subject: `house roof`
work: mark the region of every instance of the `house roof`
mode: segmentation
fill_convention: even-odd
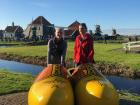
[[[16,32],[16,31],[19,27],[22,31],[23,29],[19,26],[8,26],[5,28],[5,32],[10,32],[11,33]]]
[[[19,27],[17,26],[7,26],[5,30],[7,32],[15,32],[15,30]]]
[[[80,24],[77,20],[76,21],[69,25],[68,28],[75,27],[75,26],[79,26]]]
[[[38,24],[49,25],[47,26],[51,25],[53,25],[42,16],[40,16],[36,18],[31,24]]]

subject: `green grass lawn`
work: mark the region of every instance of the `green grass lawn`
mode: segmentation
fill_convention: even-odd
[[[95,43],[95,60],[99,61],[100,62],[104,62],[116,64],[116,63],[119,64],[129,66],[133,68],[134,69],[139,69],[140,71],[140,64],[139,66],[140,58],[140,54],[128,53],[126,54],[122,49],[122,44],[103,44]]]
[[[0,95],[10,93],[16,92],[25,91],[29,90],[30,87],[34,79],[34,78],[33,76],[29,74],[25,74],[10,72],[6,70],[0,70]]]
[[[94,46],[95,51],[94,58],[95,56],[95,61],[100,62],[110,63],[115,64],[119,64],[129,66],[134,69],[140,70],[140,63],[139,65],[140,59],[140,54],[129,53],[127,54],[123,51],[122,50],[122,44],[118,44],[114,43],[114,44],[111,43],[107,44],[99,43],[95,43]],[[3,52],[10,53],[22,56],[47,56],[47,46],[45,45],[41,45],[43,46],[28,46],[16,47],[4,48],[0,48],[0,53],[5,53]],[[67,57],[65,58],[68,60],[73,58],[73,48],[74,44],[73,42],[69,42],[68,45]]]
[[[94,50],[95,54],[94,55],[95,61],[100,62],[110,63],[117,64],[115,63],[119,64],[129,66],[133,68],[134,69],[140,70],[140,63],[139,65],[140,59],[140,54],[128,53],[126,54],[122,49],[122,44],[118,44],[114,43],[114,44],[111,43],[107,44],[99,43],[95,43],[94,46]],[[67,59],[72,59],[73,55],[73,48],[74,44],[73,42],[69,42],[68,44]]]
[[[10,54],[14,54],[22,56],[47,56],[47,46],[19,46],[21,47],[16,47],[4,48],[0,48],[0,53],[4,53],[5,52]]]

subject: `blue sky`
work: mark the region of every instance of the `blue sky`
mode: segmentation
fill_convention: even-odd
[[[12,21],[16,22],[14,23],[20,25],[24,28],[32,21],[32,17],[34,19],[38,16],[43,16],[49,21],[54,24],[58,26],[64,26],[66,27],[76,20],[80,22],[84,22],[87,24],[88,28],[94,30],[95,28],[95,24],[99,24],[103,30],[106,29],[112,29],[112,27],[117,28],[115,29],[122,28],[140,28],[140,0],[0,0],[1,1],[0,6],[0,29],[4,29],[7,25],[11,25]]]

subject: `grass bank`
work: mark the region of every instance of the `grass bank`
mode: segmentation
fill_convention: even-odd
[[[0,70],[0,95],[4,94],[13,93],[19,92],[21,91],[25,91],[29,90],[30,87],[34,79],[34,78],[33,76],[29,74],[25,74],[10,72],[6,70]]]
[[[7,45],[11,46],[16,45],[24,45],[26,43],[24,42],[18,41],[20,42],[16,41],[12,41],[10,42],[2,41],[4,42],[0,41],[0,45]]]
[[[120,101],[121,105],[139,105],[140,103],[140,95],[134,93],[130,93],[127,91],[120,91],[119,93]]]

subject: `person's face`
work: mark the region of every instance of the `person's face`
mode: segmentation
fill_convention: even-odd
[[[56,29],[55,34],[56,38],[61,39],[63,34],[63,33],[62,29]]]
[[[80,25],[79,28],[79,33],[83,35],[85,35],[87,31],[88,30],[84,27]]]

